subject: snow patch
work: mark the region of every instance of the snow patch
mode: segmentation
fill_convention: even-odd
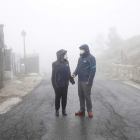
[[[27,75],[34,76],[38,76],[38,74],[36,73],[31,73]]]
[[[140,89],[140,85],[130,81],[124,81],[124,83],[129,85],[138,89]]]
[[[14,84],[21,84],[23,82],[16,80],[15,79]]]
[[[1,103],[0,104],[0,114],[4,114],[9,111],[10,111],[12,107],[22,100],[21,98],[15,97],[16,98],[12,98],[8,99],[5,101]]]

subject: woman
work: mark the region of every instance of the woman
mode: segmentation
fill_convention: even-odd
[[[59,50],[57,53],[57,59],[56,61],[52,63],[52,84],[55,91],[55,108],[56,110],[55,115],[58,116],[59,116],[60,100],[61,98],[62,102],[62,113],[63,115],[67,115],[66,111],[67,97],[67,93],[68,91],[69,79],[72,84],[75,84],[75,82],[73,78],[72,79],[71,74],[68,60],[67,59],[67,51],[63,50]]]

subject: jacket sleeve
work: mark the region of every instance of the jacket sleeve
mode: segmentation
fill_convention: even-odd
[[[90,60],[89,58],[90,68],[90,74],[87,82],[91,84],[93,83],[93,80],[95,76],[96,70],[96,62],[95,58],[91,58]]]
[[[77,76],[79,67],[79,65],[80,57],[78,60],[78,63],[76,68],[73,74],[76,76]]]
[[[69,62],[68,60],[69,70],[69,75],[70,73],[69,78],[71,83],[74,84],[75,82],[73,77],[71,77],[71,72]]]
[[[56,64],[54,63],[52,63],[52,79],[51,77],[53,88],[56,90],[58,87],[56,80],[57,69],[58,69]]]

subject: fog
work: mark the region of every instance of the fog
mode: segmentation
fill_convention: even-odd
[[[94,41],[97,35],[101,33],[106,40],[110,27],[116,27],[119,34],[124,40],[128,38],[139,34],[140,30],[139,26],[140,22],[139,16],[140,10],[139,6],[140,2],[139,0],[0,0],[0,23],[4,25],[4,29],[5,45],[12,48],[14,52],[18,53],[23,55],[23,40],[21,34],[22,31],[25,30],[27,35],[26,38],[26,53],[39,53],[40,59],[40,67],[47,72],[50,72],[51,68],[51,63],[56,60],[56,52],[60,49],[64,49],[68,51],[68,58],[70,62],[71,66],[71,71],[74,71],[79,55],[79,46],[82,44],[88,44],[91,50],[92,54],[96,56],[96,50],[92,49],[94,45]]]

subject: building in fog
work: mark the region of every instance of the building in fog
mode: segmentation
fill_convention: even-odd
[[[39,75],[39,54],[35,53],[33,54],[27,54],[26,57],[26,64],[25,69],[26,73],[38,73]],[[24,58],[21,58],[21,64],[24,64]]]
[[[5,78],[8,79],[13,79],[13,76],[19,77],[21,74],[21,58],[20,54],[19,54],[12,52],[12,51],[11,47],[10,49],[5,49]]]

